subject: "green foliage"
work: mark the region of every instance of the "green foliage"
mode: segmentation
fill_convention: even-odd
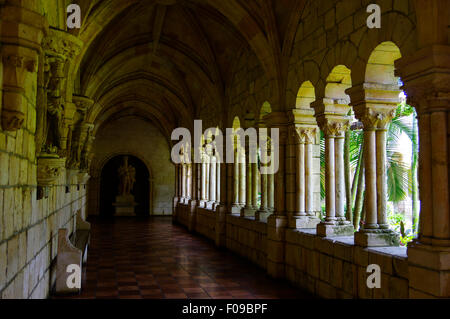
[[[404,215],[392,212],[392,210],[391,209],[388,213],[388,222],[392,229],[397,232],[400,233],[400,244],[403,246],[407,246],[407,244],[413,240],[416,236],[416,234],[410,229],[405,229],[405,219]]]

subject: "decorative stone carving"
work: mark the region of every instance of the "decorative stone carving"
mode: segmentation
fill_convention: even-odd
[[[29,73],[36,72],[37,59],[41,46],[42,36],[47,32],[48,26],[44,17],[37,13],[16,5],[12,6],[7,3],[2,6],[2,19],[0,22],[0,36],[2,61],[3,63],[2,77],[3,88],[1,114],[1,125],[3,130],[8,131],[14,131],[20,129],[24,122],[26,110],[25,93],[26,87],[26,79]]]
[[[38,158],[37,181],[39,186],[47,186],[54,185],[60,176],[64,169],[66,159],[57,157],[56,155],[52,157],[42,157]]]
[[[92,145],[95,138],[92,134],[93,134],[94,125],[92,124],[86,124],[86,136],[83,147],[82,146],[80,165],[80,169],[83,170],[87,170],[89,169],[93,154],[91,151]]]
[[[74,128],[71,136],[68,136],[69,140],[68,149],[68,167],[73,168],[80,168],[81,162],[81,155],[88,133],[91,129],[92,125],[84,122],[87,110],[94,102],[86,97],[73,95],[73,101],[76,106],[77,111],[76,111],[73,122],[74,124],[73,126]]]
[[[27,73],[34,73],[36,70],[36,58],[22,55],[12,54],[3,56],[3,94],[2,117],[2,130],[13,131],[21,128],[24,122],[25,112],[23,105],[25,92],[24,86]]]
[[[80,172],[77,174],[78,181],[77,179],[78,183],[79,184],[83,185],[86,184],[90,177],[90,175],[86,172],[88,171],[82,170],[82,171],[78,171]]]
[[[314,143],[317,130],[315,127],[296,127],[296,139],[297,137],[299,143],[310,144]]]
[[[325,136],[336,137],[342,136],[348,129],[350,124],[349,123],[349,119],[346,117],[341,117],[331,118],[325,117],[321,117],[317,119],[320,129],[324,132]]]
[[[67,80],[70,76],[69,71],[71,62],[81,51],[82,41],[74,36],[66,32],[52,29],[43,41],[42,46],[44,54],[41,58],[42,70],[39,74],[38,81],[37,129],[36,136],[37,151],[44,154],[57,154],[61,157],[65,157],[69,155],[70,151],[67,144],[71,143],[70,134],[75,108],[71,102],[66,96],[67,86]]]
[[[73,35],[67,32],[59,30],[51,29],[48,37],[44,38],[42,45],[43,48],[48,55],[54,56],[58,56],[64,59],[74,59],[81,51],[83,43],[80,39]]]

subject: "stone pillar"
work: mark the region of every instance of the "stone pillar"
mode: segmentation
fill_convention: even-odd
[[[192,165],[190,164],[186,164],[186,197],[188,200],[192,198]]]
[[[221,169],[223,169],[219,159],[217,156],[216,161],[216,193],[215,200],[216,204],[218,204],[222,201],[220,199],[221,193]],[[225,191],[226,191],[226,189],[222,190]]]
[[[179,198],[179,173],[180,168],[179,164],[175,164],[174,166],[175,172],[175,185],[173,201],[172,212],[172,222],[175,222],[177,219],[177,209]]]
[[[296,167],[296,178],[295,182],[296,188],[296,206],[294,215],[290,218],[289,223],[290,228],[315,228],[320,221],[320,219],[315,216],[313,210],[313,196],[312,177],[313,173],[312,158],[312,143],[314,135],[316,131],[316,127],[311,125],[307,126],[303,125],[297,125],[295,133],[295,137],[297,142],[296,147],[296,155],[295,159]]]
[[[279,135],[279,141],[275,140],[272,130],[270,130],[272,155],[278,156],[279,161],[278,170],[275,175],[275,188],[274,192],[275,200],[275,209],[272,215],[267,218],[267,270],[268,274],[276,278],[282,278],[285,274],[285,232],[288,225],[288,219],[286,215],[285,204],[285,165],[286,157],[285,150],[288,136],[287,127],[287,117],[285,113],[281,112],[272,112],[264,118],[265,122],[272,128],[278,129]]]
[[[0,28],[0,32],[2,64],[2,97],[0,113],[1,117],[1,129],[4,131],[16,131],[22,127],[26,118],[28,108],[27,103],[28,94],[36,83],[36,77],[33,81],[33,76],[37,71],[37,66],[43,38],[48,32],[48,24],[45,17],[34,11],[34,2],[16,1],[18,5],[12,5],[9,0],[7,3],[2,3],[1,14],[2,19]]]
[[[355,234],[355,244],[363,247],[374,246],[395,246],[399,244],[399,235],[388,228],[386,210],[387,193],[386,182],[386,130],[387,126],[394,116],[397,106],[400,101],[399,97],[400,91],[396,83],[391,85],[387,84],[364,83],[345,90],[351,97],[351,103],[355,112],[355,116],[364,124],[364,150],[365,172],[365,200],[364,204],[365,216],[364,226]]]
[[[258,198],[259,186],[258,188],[259,176],[258,163],[253,163],[251,164],[252,170],[252,205],[254,209],[254,210],[258,209]]]
[[[185,203],[186,195],[186,164],[183,163],[182,166],[182,199],[183,203]]]
[[[208,208],[210,209],[214,209],[214,205],[216,201],[216,178],[217,180],[216,173],[216,160],[215,156],[211,156],[210,161],[210,165],[209,180],[210,184],[209,191],[209,195]]]
[[[255,220],[262,221],[267,221],[267,217],[273,212],[273,193],[274,189],[273,178],[273,174],[260,174],[261,203],[259,210],[255,212]],[[271,145],[270,141],[267,141],[267,154],[269,158],[271,155]],[[261,162],[261,167],[267,168],[267,164]],[[264,170],[261,171],[266,173]]]
[[[450,45],[432,45],[421,49],[410,56],[403,57],[395,62],[397,75],[401,76],[409,104],[415,107],[418,115],[419,129],[419,168],[420,202],[421,206],[419,231],[418,238],[408,245],[409,281],[409,298],[427,298],[431,297],[450,298],[450,180],[449,176],[450,152],[449,140],[450,115]],[[438,1],[425,1],[421,4],[427,9]],[[435,29],[429,28],[430,32],[435,33]],[[447,0],[440,3],[449,5]],[[432,19],[428,19],[429,23],[434,23]]]
[[[246,190],[246,201],[244,209],[241,210],[241,217],[250,216],[254,216],[255,209],[254,209],[252,197],[253,195],[253,191],[252,166],[250,156],[250,146],[246,144],[245,155],[245,160],[246,184],[245,183]]]
[[[226,190],[227,190],[227,164],[218,161],[217,166],[217,185],[218,193],[216,209],[216,215],[215,213],[216,221],[215,230],[216,234],[215,241],[217,247],[226,247],[226,216],[228,213],[227,197],[228,198]]]
[[[201,198],[200,207],[204,207],[207,205],[205,205],[207,200],[206,185],[207,185],[206,180],[206,176],[207,172],[206,168],[207,164],[205,159],[203,155],[202,157],[201,170]]]
[[[188,194],[189,198],[188,202],[189,212],[189,220],[188,227],[189,231],[194,231],[195,229],[196,218],[196,214],[198,203],[197,180],[197,174],[198,174],[197,170],[198,164],[194,163],[189,164],[189,168],[188,173],[189,171],[188,186],[189,190]]]
[[[210,196],[211,196],[210,192],[211,176],[210,178],[211,166],[211,158],[210,156],[206,156],[207,161],[206,164],[205,180],[206,182],[205,188],[206,196],[205,200],[208,202],[210,201]],[[205,203],[205,208],[207,205],[207,203]]]
[[[346,195],[344,170],[344,139],[345,131],[340,131],[335,137],[335,187],[336,197],[335,201],[336,219],[339,224],[348,224],[351,222],[347,221],[346,222],[345,211]]]
[[[246,204],[246,192],[245,194],[246,186],[246,163],[245,152],[241,149],[240,148],[239,155],[239,195],[240,207],[243,208]]]
[[[239,152],[237,147],[234,151],[234,155],[233,174],[233,205],[231,209],[232,214],[238,214],[240,215],[241,206],[240,195],[240,173]]]
[[[349,119],[347,115],[349,108],[343,101],[326,98],[316,101],[311,104],[315,110],[315,115],[318,123],[325,136],[325,190],[326,196],[325,200],[326,212],[325,220],[321,222],[317,225],[317,234],[324,237],[329,236],[348,236],[353,235],[354,231],[353,225],[349,222],[345,220],[345,213],[342,205],[345,203],[344,170],[343,169],[343,139],[345,131],[348,129]]]
[[[313,162],[313,154],[312,145],[315,140],[316,128],[308,130],[305,130],[305,149],[306,147],[305,154],[305,199],[305,208],[307,215],[319,219],[315,216],[314,209],[314,198],[313,175],[313,169],[314,171]]]

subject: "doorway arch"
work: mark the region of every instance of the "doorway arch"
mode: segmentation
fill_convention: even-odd
[[[138,204],[135,208],[135,212],[136,216],[149,216],[151,204],[150,201],[150,174],[149,170],[144,162],[136,156],[129,154],[119,154],[108,159],[101,169],[100,178],[99,214],[103,217],[113,217],[115,212],[113,204],[118,193],[119,180],[117,172],[118,169],[122,163],[125,156],[127,156],[129,165],[132,165],[136,170],[136,181],[131,192],[135,198],[135,202]]]

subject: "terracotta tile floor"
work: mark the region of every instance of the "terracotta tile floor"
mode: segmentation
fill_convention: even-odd
[[[83,268],[82,293],[68,298],[128,298],[139,299],[143,298],[196,299],[216,298],[223,299],[237,298],[244,299],[312,298],[311,296],[290,285],[284,281],[278,281],[267,276],[265,271],[231,252],[216,249],[213,243],[202,237],[192,235],[183,228],[172,224],[170,218],[158,217],[160,218],[138,219],[92,220],[91,246],[89,250],[87,266]]]

